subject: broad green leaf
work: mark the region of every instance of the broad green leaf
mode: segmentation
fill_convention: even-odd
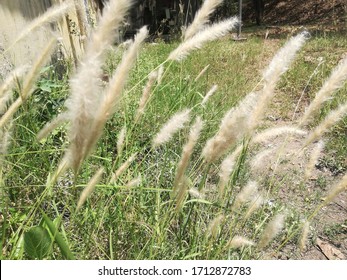
[[[29,229],[24,235],[24,249],[25,251],[31,258],[36,259],[42,259],[51,253],[52,241],[47,230],[47,229],[44,228],[40,226],[36,226]]]

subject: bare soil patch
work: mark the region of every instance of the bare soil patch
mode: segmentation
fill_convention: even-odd
[[[308,0],[304,1],[300,0],[271,0],[265,1],[264,18],[264,25],[306,25],[331,26],[335,26],[339,28],[346,28],[347,2],[344,0]],[[252,1],[244,6],[244,19],[248,22],[255,22],[255,18]]]

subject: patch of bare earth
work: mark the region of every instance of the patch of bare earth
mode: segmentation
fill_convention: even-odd
[[[345,29],[347,20],[347,2],[344,0],[304,0],[306,1],[298,0],[269,0],[265,2],[263,24],[266,25],[304,25],[328,26]],[[252,1],[249,2],[244,5],[244,20],[248,22],[255,22],[255,16]]]
[[[305,171],[315,144],[303,148],[303,140],[305,135],[278,136],[262,143],[253,155],[255,159],[259,154],[258,165],[253,166],[256,172],[255,177],[260,178],[266,174],[271,174],[265,180],[271,183],[278,193],[279,200],[291,209],[295,209],[296,213],[301,213],[302,218],[307,217],[324,199],[327,192],[341,179],[342,175],[324,166],[321,162],[325,155],[324,150],[321,154],[309,177],[305,179]],[[334,201],[320,210],[311,223],[309,237],[305,251],[299,252],[297,242],[290,242],[278,252],[268,257],[274,259],[347,259],[347,191],[338,195]],[[296,100],[286,97],[285,93],[277,92],[267,112],[265,120],[264,127],[293,126],[293,111],[296,110],[296,115],[294,119],[299,119],[308,104],[304,98],[297,107]],[[258,69],[264,69],[271,57],[268,53],[274,53],[279,47],[281,40],[270,39],[264,41],[264,65]],[[288,33],[292,33],[295,27],[291,27]],[[266,34],[261,34],[264,39]],[[264,153],[262,159],[260,153]]]
[[[288,136],[279,136],[264,142],[260,145],[260,149],[256,150],[253,155],[254,161],[252,164],[253,176],[257,178],[263,178],[264,186],[270,186],[272,192],[275,192],[276,199],[272,200],[273,204],[280,203],[286,205],[286,208],[293,211],[303,219],[313,213],[320,203],[324,201],[325,196],[332,187],[341,179],[342,175],[337,175],[327,168],[320,168],[319,164],[315,165],[309,176],[305,178],[305,173],[314,145],[311,145],[303,149],[303,140],[305,136],[292,135]],[[347,193],[343,192],[338,195],[333,202],[322,208],[315,217],[310,226],[310,232],[306,247],[304,251],[300,253],[297,242],[290,242],[278,252],[269,256],[269,258],[278,259],[347,259]],[[272,114],[269,111],[267,124],[271,126],[283,126],[291,124],[278,119],[274,119]],[[324,158],[324,151],[319,157]],[[325,247],[319,242],[326,242]],[[337,254],[328,253],[329,250]],[[269,174],[265,178],[264,174]]]

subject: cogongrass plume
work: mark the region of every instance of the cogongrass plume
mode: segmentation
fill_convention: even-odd
[[[157,84],[160,85],[162,81],[164,72],[164,66],[162,65],[161,64],[158,70],[157,80]]]
[[[185,58],[189,55],[191,51],[201,48],[204,43],[215,40],[227,34],[235,27],[238,22],[237,18],[231,18],[212,25],[207,27],[201,31],[193,37],[187,40],[182,43],[174,50],[169,54],[168,60],[174,60],[179,61]]]
[[[148,80],[143,90],[143,91],[136,114],[135,118],[135,122],[137,122],[144,113],[145,107],[150,96],[152,88],[154,84],[158,77],[158,71],[154,71],[150,73],[148,77]]]
[[[116,32],[123,23],[126,16],[134,2],[133,0],[110,0],[105,3],[102,13],[102,16],[99,20],[98,25],[95,31],[92,35],[91,41],[89,43],[87,47],[87,51],[86,55],[91,54],[97,55],[99,53],[101,56],[107,48],[113,43],[115,38]]]
[[[320,207],[321,208],[325,206],[331,202],[342,192],[347,191],[347,172],[342,178],[342,179],[335,184],[329,191],[324,199],[324,201]]]
[[[119,133],[117,141],[117,152],[118,156],[121,155],[124,147],[125,142],[126,130],[126,126],[123,126],[123,127]]]
[[[125,172],[133,161],[135,160],[137,153],[134,153],[119,167],[113,175],[111,179],[111,182],[114,183],[119,176]]]
[[[269,65],[266,69],[263,74],[263,78],[266,84],[276,84],[278,81],[281,75],[285,73],[294,59],[296,54],[300,49],[309,37],[309,32],[305,31],[293,37],[278,51],[272,59]]]
[[[75,76],[71,81],[71,93],[66,103],[67,111],[70,121],[69,135],[70,143],[67,153],[69,155],[70,163],[76,174],[82,162],[90,152],[87,147],[91,141],[91,137],[92,127],[97,116],[98,110],[103,100],[100,92],[99,79],[106,49],[112,44],[115,33],[124,19],[127,12],[131,5],[132,1],[121,0],[119,1],[113,0],[108,2],[103,11],[103,15],[100,20],[97,28],[93,33],[90,40],[87,45],[86,53],[82,60],[81,64]],[[94,135],[94,140],[98,138],[99,135]]]
[[[196,82],[203,76],[210,66],[209,63],[208,65],[204,67],[196,77],[194,80],[194,82]]]
[[[142,180],[142,178],[140,174],[138,177],[133,179],[126,184],[126,187],[131,188],[135,187],[141,184]]]
[[[176,204],[176,207],[175,210],[177,214],[182,208],[187,195],[190,183],[190,179],[184,176],[179,185],[177,191],[176,195],[174,196],[174,200]]]
[[[46,46],[42,51],[41,53],[32,66],[30,70],[25,77],[24,81],[23,82],[23,86],[20,92],[21,97],[24,101],[30,96],[33,91],[35,87],[35,84],[42,68],[48,61],[56,45],[56,40],[55,38],[51,38],[48,42]]]
[[[256,128],[261,120],[264,114],[266,108],[274,94],[274,90],[277,83],[281,75],[285,73],[294,59],[297,52],[303,45],[308,38],[309,32],[303,32],[298,35],[290,39],[276,54],[263,74],[264,86],[261,92],[259,92],[258,100],[257,105],[254,109],[250,117],[250,124],[252,130]]]
[[[267,162],[269,162],[269,156],[273,154],[274,154],[277,149],[278,148],[267,148],[269,149],[265,149],[259,152],[255,155],[252,158],[250,164],[251,170],[254,171],[263,170],[265,166],[266,167],[270,167],[266,164],[264,166],[264,161]]]
[[[63,113],[61,114],[50,122],[45,125],[38,133],[36,138],[37,138],[38,141],[40,141],[48,136],[49,133],[61,125],[65,122],[68,122],[69,119],[67,114]]]
[[[65,14],[73,7],[73,2],[70,0],[66,1],[63,2],[58,5],[56,5],[51,7],[44,13],[29,23],[21,32],[11,44],[11,46],[7,48],[10,49],[16,44],[35,30],[42,27],[47,24],[58,20]]]
[[[13,102],[5,113],[0,120],[0,128],[4,126],[12,117],[13,115],[25,101],[29,98],[33,91],[35,86],[35,83],[40,74],[41,69],[48,61],[53,50],[55,46],[56,40],[52,38],[48,43],[46,47],[42,51],[42,52],[36,60],[30,70],[25,77],[23,82],[23,86],[20,91],[20,95],[17,100]]]
[[[177,192],[180,184],[184,176],[185,170],[186,170],[191,156],[193,151],[193,149],[197,142],[201,131],[203,126],[203,122],[201,118],[197,117],[195,122],[192,127],[189,134],[187,143],[184,145],[181,157],[179,163],[178,163],[175,177],[174,182],[173,195],[176,195]]]
[[[56,182],[59,177],[69,168],[69,160],[66,154],[65,154],[60,161],[58,166],[56,170],[55,170],[53,174],[48,176],[46,184],[48,186],[53,186]]]
[[[86,11],[85,2],[82,0],[74,0],[75,8],[80,31],[82,46],[84,47],[86,43],[87,36],[89,35],[90,31],[90,25],[89,25]]]
[[[10,121],[6,126],[1,128],[0,131],[0,170],[2,165],[5,156],[6,156],[9,146],[11,142],[11,133],[13,122],[14,121]]]
[[[225,218],[226,217],[222,214],[220,214],[212,220],[209,224],[207,228],[206,236],[210,236],[214,239],[216,238],[220,228],[220,226],[224,220]]]
[[[303,89],[294,109],[293,114],[291,119],[294,120],[297,114],[298,112],[299,114],[299,108],[302,103],[302,101],[304,97],[307,92],[311,82],[314,77],[317,76],[319,71],[318,71],[320,67],[325,61],[322,56],[318,58],[318,63],[308,79],[307,80],[305,87]]]
[[[10,72],[5,79],[0,85],[0,114],[4,113],[7,106],[7,104],[11,99],[13,95],[11,90],[15,85],[15,83],[19,83],[19,80],[29,68],[28,65],[26,65],[18,67]]]
[[[272,240],[274,239],[277,234],[279,234],[284,226],[285,219],[286,215],[282,213],[279,213],[268,223],[263,232],[258,243],[258,247],[260,250],[264,248],[269,245]]]
[[[241,247],[248,246],[254,246],[255,244],[254,242],[244,237],[240,236],[235,236],[227,243],[226,247],[232,249],[237,249]]]
[[[201,103],[201,104],[204,108],[206,103],[212,95],[217,91],[218,87],[217,85],[213,85],[211,88],[206,94],[203,99]]]
[[[118,66],[110,81],[108,86],[102,95],[101,100],[99,106],[96,110],[96,114],[91,126],[89,135],[85,142],[85,153],[82,158],[86,158],[93,149],[99,139],[102,135],[103,129],[106,123],[112,116],[115,112],[120,101],[122,92],[128,77],[129,72],[136,60],[139,51],[141,46],[145,39],[148,35],[148,30],[146,27],[142,27],[136,35],[132,44],[124,55],[121,62]],[[78,168],[82,161],[77,165],[73,165]]]
[[[224,154],[234,145],[245,135],[247,134],[249,126],[249,115],[256,103],[256,94],[248,94],[239,104],[236,108],[233,108],[227,112],[222,120],[217,133],[211,138],[207,142],[204,148],[203,147],[202,155],[206,161],[206,162],[210,163],[217,160]]]
[[[262,195],[260,194],[256,194],[250,202],[249,205],[249,207],[246,212],[244,216],[244,220],[246,220],[257,210],[263,205],[264,201],[264,199]]]
[[[252,138],[251,142],[252,144],[256,143],[260,143],[268,140],[275,137],[285,134],[289,134],[298,135],[300,136],[307,135],[307,132],[296,127],[288,126],[281,126],[279,127],[275,127],[264,130],[258,133]]]
[[[309,221],[305,221],[303,224],[303,226],[300,238],[298,243],[300,251],[303,252],[305,250],[308,238],[310,227],[310,223]]]
[[[88,183],[87,185],[82,192],[79,198],[77,205],[76,211],[78,211],[84,203],[94,190],[96,186],[96,184],[100,181],[102,176],[104,172],[104,168],[100,168],[91,179]]]
[[[258,183],[255,181],[249,181],[246,186],[245,185],[237,195],[234,201],[232,206],[232,210],[234,211],[239,209],[241,205],[252,200],[254,197],[258,197]]]
[[[189,122],[190,116],[190,109],[185,109],[173,115],[164,125],[157,134],[152,143],[154,148],[155,148],[169,141],[177,131],[184,127],[185,123]]]
[[[343,86],[347,78],[347,56],[341,60],[337,67],[333,70],[329,78],[325,82],[322,87],[318,92],[315,97],[306,110],[300,122],[301,126],[305,125],[311,119],[315,112],[320,109],[323,103],[328,100],[332,93]]]
[[[184,33],[184,41],[191,38],[192,37],[202,29],[209,20],[209,17],[215,10],[223,1],[224,0],[205,0],[200,8],[195,15],[193,22],[188,26]]]
[[[326,118],[308,135],[304,142],[304,147],[305,147],[321,138],[324,133],[326,132],[334,125],[344,117],[347,113],[347,103],[341,105],[336,109],[330,112]]]
[[[324,148],[324,142],[321,140],[315,145],[311,152],[311,154],[308,162],[305,169],[305,178],[306,180],[310,178],[312,174],[312,172],[318,160],[320,155]]]
[[[218,188],[219,198],[220,200],[223,199],[225,193],[225,189],[228,183],[231,174],[235,165],[237,155],[233,154],[228,155],[222,162],[220,166],[219,179]]]
[[[190,188],[188,192],[189,192],[190,195],[194,198],[200,199],[204,199],[205,197],[204,193],[200,192],[197,188]]]

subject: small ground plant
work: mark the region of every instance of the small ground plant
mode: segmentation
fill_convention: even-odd
[[[55,39],[51,40],[31,67],[23,66],[15,69],[5,77],[0,87],[1,183],[1,257],[7,259],[76,259],[260,259],[269,258],[286,246],[294,244],[299,252],[310,244],[310,226],[321,210],[347,189],[347,175],[343,166],[335,183],[314,190],[314,196],[308,196],[307,191],[326,144],[323,137],[333,126],[342,122],[347,110],[345,94],[338,94],[331,103],[333,94],[339,90],[345,92],[344,83],[347,77],[347,57],[342,58],[329,75],[317,76],[321,63],[304,80],[304,90],[302,94],[286,98],[289,115],[283,122],[271,122],[272,102],[293,88],[290,76],[302,70],[299,64],[295,73],[286,74],[299,51],[311,37],[306,30],[289,39],[272,58],[267,67],[258,58],[264,55],[268,61],[269,54],[257,47],[260,39],[252,38],[242,45],[223,38],[237,26],[238,20],[233,17],[210,25],[208,18],[223,1],[206,0],[192,23],[185,29],[180,42],[172,44],[148,44],[141,53],[148,31],[144,26],[131,42],[112,49],[114,35],[131,6],[131,0],[111,0],[105,8],[98,25],[88,39],[85,53],[73,74],[55,79],[54,65],[44,68],[55,46]],[[23,35],[50,20],[51,10]],[[308,98],[306,88],[315,78],[317,91]],[[341,152],[346,146],[345,138],[337,136]],[[265,69],[261,76],[250,72],[260,67]],[[56,11],[60,14],[66,12],[67,7]],[[204,67],[196,68],[197,60]],[[208,43],[220,38],[220,43]],[[217,67],[216,61],[225,65]],[[297,207],[302,202],[306,207]]]

